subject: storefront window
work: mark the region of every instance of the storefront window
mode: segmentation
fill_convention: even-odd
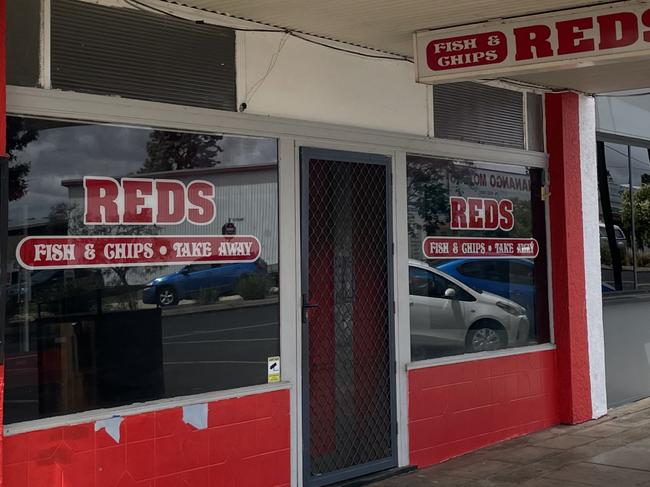
[[[650,161],[649,152],[647,148],[610,143],[598,142],[598,160],[600,199],[600,239],[603,292],[639,290],[650,290]]]
[[[277,145],[275,140],[30,119],[12,117],[8,118],[8,148],[10,156],[9,253],[6,257],[7,281],[5,423],[9,423],[163,398],[266,383],[268,359],[279,356],[278,212],[277,199]]]
[[[412,360],[418,360],[529,345],[548,341],[548,307],[545,244],[545,208],[542,200],[543,174],[541,170],[499,165],[409,156],[407,160],[410,314]]]

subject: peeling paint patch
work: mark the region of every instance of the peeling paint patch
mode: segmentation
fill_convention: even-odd
[[[183,421],[188,424],[200,430],[206,429],[208,426],[208,407],[207,402],[203,404],[199,404],[186,406],[183,407]]]
[[[120,443],[120,429],[123,418],[119,416],[115,416],[108,419],[96,421],[94,428],[95,432],[99,431],[103,428],[107,434],[113,438],[116,443]]]

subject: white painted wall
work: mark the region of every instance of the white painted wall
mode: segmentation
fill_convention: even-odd
[[[415,84],[413,64],[407,62],[368,58],[327,48],[281,33],[237,32],[238,104],[247,103],[249,113],[321,122],[426,136],[428,129],[428,86]]]
[[[597,418],[606,414],[607,409],[602,303],[598,197],[598,190],[596,152],[596,123],[595,102],[592,97],[580,96],[579,106],[580,128],[580,155],[582,200],[586,306],[592,411],[593,418]]]

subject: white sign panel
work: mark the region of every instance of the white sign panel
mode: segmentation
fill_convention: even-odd
[[[544,15],[529,16],[507,21],[497,21],[450,29],[419,32],[415,34],[415,46],[417,81],[425,83],[445,82],[481,78],[496,77],[602,64],[650,56],[650,5],[636,2],[622,2],[610,6],[585,8]]]

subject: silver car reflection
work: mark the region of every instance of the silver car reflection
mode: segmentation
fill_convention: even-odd
[[[413,346],[455,347],[463,346],[467,352],[478,352],[523,345],[528,342],[529,324],[525,308],[514,302],[497,295],[471,288],[450,276],[419,261],[409,260],[410,311],[411,337]]]

